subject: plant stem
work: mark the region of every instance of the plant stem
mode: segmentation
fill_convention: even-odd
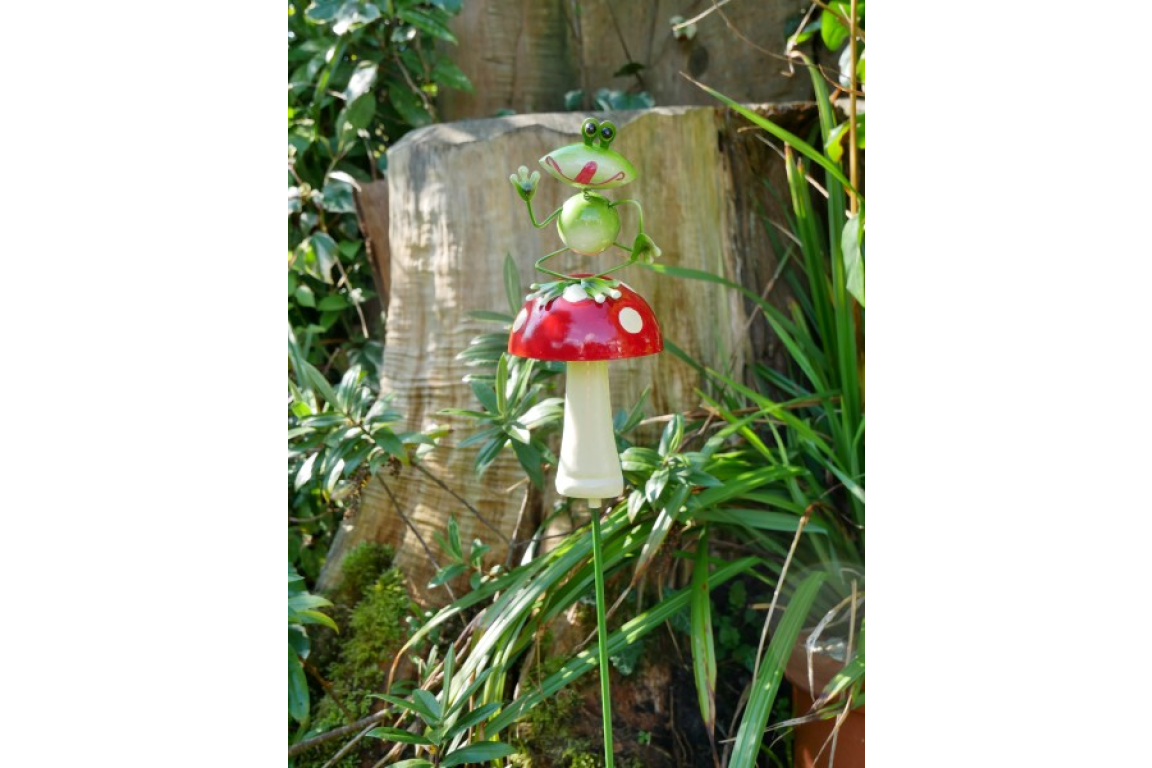
[[[606,623],[605,604],[606,604],[603,569],[603,557],[600,533],[600,499],[588,499],[588,505],[591,517],[596,603],[598,645],[605,755],[605,768],[614,768],[610,690],[609,685],[609,662],[607,644],[608,633]]]

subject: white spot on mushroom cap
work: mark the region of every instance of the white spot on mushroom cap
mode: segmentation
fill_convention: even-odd
[[[527,308],[525,307],[520,310],[514,321],[512,328],[513,332],[517,332],[522,328],[526,321],[528,316]]]
[[[621,326],[624,330],[632,334],[639,333],[643,327],[643,320],[639,313],[632,307],[625,307],[619,314],[618,318]]]
[[[574,303],[591,298],[580,285],[574,284],[566,287],[563,293],[562,298],[567,302]]]

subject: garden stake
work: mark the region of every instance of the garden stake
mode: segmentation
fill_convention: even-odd
[[[568,363],[563,429],[556,488],[561,495],[587,500],[591,518],[605,757],[606,768],[614,767],[605,605],[604,564],[599,518],[601,502],[623,494],[623,477],[613,429],[607,361],[654,354],[664,349],[661,331],[650,306],[627,285],[607,275],[638,262],[651,263],[662,253],[653,240],[644,233],[642,208],[637,200],[612,200],[594,191],[622,186],[636,179],[636,170],[626,158],[609,148],[617,133],[613,122],[586,118],[581,125],[582,142],[552,151],[538,161],[555,179],[582,190],[539,223],[531,205],[541,173],[522,167],[509,180],[526,204],[532,225],[541,229],[554,219],[564,247],[535,261],[536,269],[558,279],[535,285],[513,323],[508,350],[512,355]],[[615,246],[630,254],[626,262],[593,274],[563,274],[544,267],[544,262],[569,250],[583,256],[596,256]],[[616,242],[621,223],[616,206],[634,204],[638,213],[638,232],[631,249]]]

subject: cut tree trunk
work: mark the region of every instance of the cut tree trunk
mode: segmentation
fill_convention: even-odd
[[[442,47],[474,85],[473,93],[446,88],[437,100],[444,121],[493,117],[501,110],[527,113],[564,109],[567,92],[583,90],[582,108],[593,108],[592,95],[599,89],[649,93],[657,106],[713,105],[712,97],[683,77],[682,72],[717,88],[736,101],[784,101],[810,98],[811,82],[803,69],[794,70],[782,56],[790,22],[798,22],[806,9],[797,4],[754,2],[731,3],[715,9],[711,0],[655,0],[623,3],[618,0],[469,0],[450,24],[460,43]],[[799,48],[828,68],[830,78],[836,78],[837,59],[814,40]],[[674,36],[670,19],[677,14],[687,20],[704,12],[709,14],[696,23],[693,38]]]
[[[492,546],[485,565],[504,563],[508,540],[530,537],[553,497],[554,468],[546,476],[545,492],[529,493],[528,481],[509,448],[478,478],[471,468],[476,449],[457,446],[474,431],[470,420],[442,415],[443,408],[480,409],[465,378],[471,369],[457,357],[475,336],[495,328],[467,316],[473,310],[509,310],[502,273],[505,254],[512,254],[524,286],[542,279],[531,267],[536,259],[563,246],[553,224],[536,231],[507,177],[520,165],[538,168],[537,160],[550,150],[579,140],[580,115],[552,113],[440,124],[413,131],[389,150],[388,179],[360,191],[362,219],[378,269],[387,276],[389,296],[382,392],[395,394],[394,404],[406,417],[408,430],[430,431],[439,425],[450,430],[421,465],[476,508],[484,522],[430,478],[411,466],[374,478],[364,489],[358,513],[342,524],[320,582],[323,589],[335,583],[341,557],[360,541],[392,544],[416,600],[429,607],[449,601],[448,591],[426,586],[444,559],[431,534],[444,531],[449,514],[456,517],[466,549],[474,537]],[[776,199],[786,199],[782,162],[738,116],[714,107],[682,107],[607,114],[619,127],[614,146],[638,168],[638,180],[608,196],[635,198],[643,203],[646,232],[663,248],[662,263],[715,273],[761,294],[776,272],[777,258],[765,233],[766,217],[786,221]],[[778,355],[777,344],[740,294],[711,283],[666,277],[636,265],[616,274],[650,302],[667,340],[704,366],[743,377],[745,360],[769,362]],[[660,355],[612,362],[610,372],[613,409],[628,408],[650,387],[649,416],[699,408],[700,373],[667,349]],[[543,174],[533,207],[543,218],[576,191]],[[810,104],[759,109],[770,118],[801,134],[815,117]],[[592,258],[564,255],[550,263],[566,271],[601,269],[624,260],[624,251]],[[633,211],[626,207],[619,242],[630,244],[637,228]],[[782,305],[787,293],[781,284],[772,288],[771,301]],[[656,441],[661,425],[653,424],[645,435]],[[387,199],[388,212],[370,210]]]

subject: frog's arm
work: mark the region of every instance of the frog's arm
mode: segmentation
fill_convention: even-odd
[[[642,235],[644,231],[643,224],[643,210],[641,205],[638,201],[630,199],[624,199],[609,203],[610,207],[614,207],[627,204],[632,204],[637,208],[638,214],[638,233]]]
[[[630,258],[627,263],[613,268],[607,272],[616,271],[632,264],[639,260],[652,264],[661,254],[661,248],[644,232],[643,221],[643,210],[641,205],[638,201],[630,199],[624,199],[609,204],[613,207],[628,204],[634,205],[638,212],[638,233],[631,249],[616,242],[615,245],[630,253]]]
[[[532,224],[538,229],[544,227],[561,213],[562,208],[557,209],[541,222],[537,222],[532,205],[532,200],[535,194],[540,176],[539,172],[533,172],[530,176],[526,166],[520,166],[517,173],[510,175],[509,180],[517,193],[526,204]]]
[[[532,206],[531,199],[525,200],[529,215],[533,225],[538,229],[546,226],[562,212],[562,207],[557,209],[541,222],[537,222]]]

